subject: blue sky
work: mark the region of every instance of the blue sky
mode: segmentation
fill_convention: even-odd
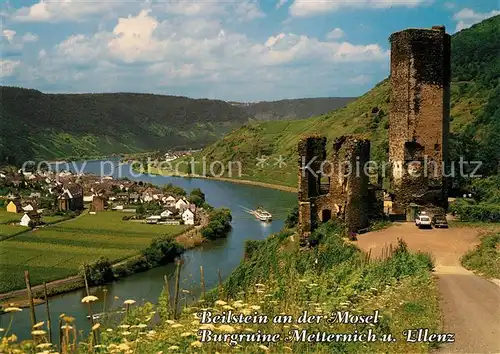
[[[500,2],[496,0],[470,0],[450,1],[428,0],[166,0],[159,1],[125,0],[49,0],[11,0],[0,4],[1,27],[0,78],[2,85],[19,86],[38,89],[44,92],[142,92],[247,101],[268,100],[287,98],[361,95],[389,74],[389,34],[410,27],[428,27],[439,24],[446,25],[448,33],[454,33],[492,16],[500,14]]]

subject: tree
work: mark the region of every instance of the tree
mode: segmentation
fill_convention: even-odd
[[[205,198],[205,194],[202,192],[200,188],[196,188],[192,190],[190,194],[192,196],[199,196],[203,201],[207,200]]]
[[[291,228],[295,227],[298,223],[298,218],[299,214],[298,205],[294,206],[292,210],[288,215],[285,221],[285,225],[287,228]]]
[[[144,206],[145,205],[141,204],[136,208],[136,214],[143,215],[141,214],[145,214],[146,211]]]
[[[112,264],[109,259],[104,257],[100,257],[99,259],[91,263],[84,263],[80,268],[80,273],[81,275],[85,274],[89,285],[100,285],[114,280],[114,276]]]
[[[43,209],[51,209],[53,207],[54,203],[53,199],[49,198],[41,198],[40,201],[40,207]]]
[[[150,246],[142,251],[142,254],[152,266],[161,265],[168,263],[174,260],[176,257],[184,252],[184,248],[168,236],[164,236],[153,240]]]
[[[186,194],[185,190],[180,187],[176,186],[175,187],[172,183],[168,183],[168,184],[163,186],[163,189],[164,193],[179,196],[185,196]]]
[[[195,204],[198,207],[202,207],[204,203],[203,199],[196,195],[191,195],[188,199],[188,200],[191,204]]]
[[[226,237],[228,233],[231,229],[232,216],[229,209],[225,208],[215,209],[210,213],[209,217],[209,221],[207,225],[201,231],[202,236],[207,239],[212,240],[219,238]]]

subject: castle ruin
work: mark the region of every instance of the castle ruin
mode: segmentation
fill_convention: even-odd
[[[408,209],[411,204],[418,205],[434,213],[444,213],[447,208],[447,184],[444,175],[444,167],[447,162],[450,106],[451,56],[451,38],[445,31],[445,26],[435,26],[431,29],[408,29],[392,34],[390,38],[391,46],[391,104],[389,126],[389,158],[392,169],[391,184],[393,191],[393,212],[397,214],[408,214]]]
[[[375,199],[375,188],[369,184],[369,171],[365,171],[365,167],[370,158],[370,141],[361,137],[351,136],[342,136],[334,141],[331,158],[327,160],[326,145],[326,138],[319,136],[310,136],[301,140],[298,145],[299,159],[299,186],[298,190],[299,208],[299,227],[303,236],[307,237],[316,228],[319,223],[325,222],[333,218],[338,218],[344,221],[349,232],[356,232],[369,226],[370,213],[377,209],[372,206]],[[380,211],[383,204],[380,203]]]
[[[450,103],[451,59],[451,38],[442,26],[435,26],[431,29],[408,29],[391,35],[391,104],[389,124],[389,161],[391,165],[391,184],[393,200],[392,213],[409,215],[409,208],[418,205],[433,213],[444,213],[447,208],[447,181],[444,175],[444,168],[448,158],[448,146]],[[298,145],[299,164],[298,187],[299,215],[299,229],[302,236],[306,239],[319,223],[327,221],[334,217],[344,221],[348,232],[356,233],[369,226],[370,219],[381,215],[383,208],[383,197],[380,189],[370,183],[369,174],[364,168],[370,159],[370,141],[360,136],[342,136],[334,141],[331,159],[327,160],[326,138],[321,136],[311,136],[301,139]]]

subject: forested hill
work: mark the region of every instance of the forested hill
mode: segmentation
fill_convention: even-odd
[[[243,179],[292,186],[297,186],[297,160],[296,147],[301,136],[311,134],[321,134],[330,139],[346,134],[360,133],[367,134],[372,142],[372,159],[387,161],[388,147],[388,117],[390,98],[390,86],[388,80],[384,80],[363,96],[350,103],[346,107],[321,116],[313,117],[305,120],[279,121],[269,121],[248,124],[227,136],[200,152],[207,160],[230,161],[241,161],[243,168]],[[451,126],[450,151],[452,160],[458,161],[460,155],[467,161],[484,161],[486,173],[494,173],[499,169],[500,146],[500,16],[496,16],[473,26],[452,36],[452,65]],[[256,166],[256,158],[263,155],[271,158],[267,167]],[[273,164],[280,155],[287,161],[286,167],[278,168]]]
[[[264,107],[260,103],[250,106],[225,102],[220,100],[192,99],[185,97],[128,93],[92,94],[45,94],[37,90],[0,86],[0,163],[22,161],[35,158],[76,158],[151,150],[198,148],[206,146],[232,130],[245,124],[250,118],[261,119],[284,119],[290,117],[317,115],[345,105],[345,99],[306,99],[272,102],[266,102]]]
[[[126,93],[106,94],[45,94],[35,90],[7,87],[1,87],[1,114],[0,153],[4,156],[14,155],[17,159],[39,157],[49,158],[88,155],[99,155],[162,148],[197,148],[215,140],[222,135],[243,124],[249,119],[240,109],[222,101],[181,97]]]
[[[234,105],[240,107],[246,111],[248,115],[257,120],[271,120],[294,119],[301,119],[324,114],[343,107],[357,98],[353,97],[326,97],[324,98],[313,98],[291,99],[287,99],[276,101],[265,101],[254,103],[249,103],[229,102]]]

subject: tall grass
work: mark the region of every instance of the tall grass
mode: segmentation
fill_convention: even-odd
[[[407,343],[403,337],[403,331],[409,328],[428,328],[432,331],[439,331],[440,321],[436,287],[429,272],[433,265],[429,255],[410,253],[403,242],[386,254],[385,259],[372,260],[351,244],[343,242],[342,226],[329,222],[316,231],[314,237],[320,241],[316,248],[300,248],[298,236],[291,230],[280,232],[263,241],[251,243],[247,248],[247,257],[222,285],[219,289],[212,290],[205,298],[192,306],[184,308],[178,320],[172,319],[172,311],[166,311],[165,307],[170,303],[170,294],[165,291],[160,298],[156,311],[150,303],[129,312],[120,324],[94,333],[99,346],[94,348],[90,340],[78,344],[81,352],[123,353],[140,353],[149,354],[161,352],[196,353],[262,353],[266,352],[287,353],[366,353],[383,352],[387,353],[426,352],[431,348],[426,343]],[[325,343],[291,342],[279,341],[273,344],[265,342],[240,342],[231,347],[225,342],[199,342],[199,329],[211,330],[215,334],[255,333],[278,334],[284,339],[293,329],[334,333],[366,333],[370,329],[378,335],[391,333],[397,342],[353,342],[337,341]],[[281,315],[289,315],[296,319],[306,310],[311,314],[329,317],[334,311],[348,311],[353,314],[369,314],[378,309],[381,316],[379,323],[358,325],[321,322],[312,324],[285,323],[239,324],[200,324],[197,312],[204,309],[216,314],[231,310],[235,313],[267,315],[269,319]],[[160,312],[155,325],[153,311]]]
[[[470,251],[463,256],[461,260],[462,263],[465,268],[479,272],[489,277],[500,279],[500,233],[486,235],[481,238],[481,242],[475,249]]]

